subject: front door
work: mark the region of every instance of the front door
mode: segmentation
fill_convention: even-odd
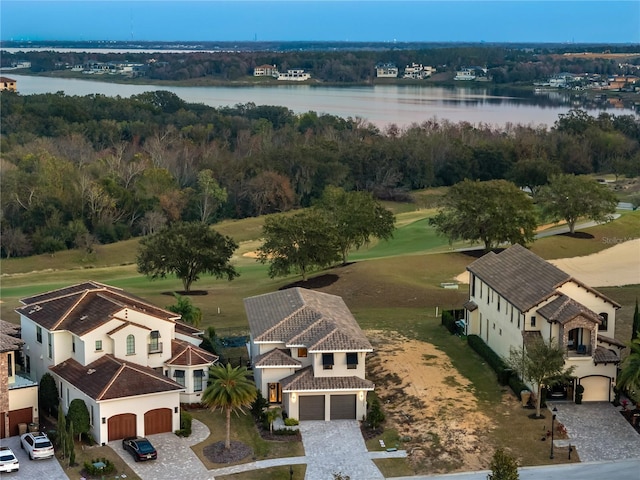
[[[282,403],[282,388],[280,383],[268,383],[268,399],[269,403]]]

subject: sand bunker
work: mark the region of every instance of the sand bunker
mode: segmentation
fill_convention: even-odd
[[[603,238],[603,241],[610,241],[616,245],[591,255],[561,259],[550,260],[551,263],[578,280],[592,287],[635,285],[640,284],[640,239],[626,240],[613,238],[609,239]],[[457,282],[469,284],[469,275],[466,271],[455,277]]]

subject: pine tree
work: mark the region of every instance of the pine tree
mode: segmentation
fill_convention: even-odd
[[[67,437],[66,420],[62,407],[60,406],[58,409],[58,413],[57,430],[58,428],[57,437],[57,444],[60,449],[61,447],[62,458],[66,458]]]
[[[75,465],[75,456],[74,433],[74,429],[73,422],[70,422],[67,437],[67,450],[69,453],[69,466]]]
[[[493,457],[490,466],[492,473],[487,476],[488,480],[519,480],[518,465],[515,459],[501,449],[497,449]]]

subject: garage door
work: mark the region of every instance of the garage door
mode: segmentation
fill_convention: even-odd
[[[26,408],[14,410],[9,412],[9,429],[8,436],[14,436],[19,435],[18,424],[23,423],[27,424],[33,422],[32,411],[32,407],[26,407]]]
[[[136,422],[136,414],[127,413],[113,416],[108,419],[108,440],[111,441],[121,439],[125,437],[137,435]]]
[[[172,413],[171,409],[165,408],[158,409],[150,410],[144,414],[145,435],[149,435],[158,433],[173,432],[172,423]]]
[[[317,395],[315,396],[299,396],[300,405],[299,408],[299,420],[325,420],[325,395]]]
[[[356,419],[356,394],[352,395],[331,395],[330,399],[331,403],[330,408],[330,420],[345,419]]]
[[[596,376],[591,376],[580,379],[580,383],[584,388],[583,401],[610,401],[609,395],[610,387],[610,380],[608,377]]]

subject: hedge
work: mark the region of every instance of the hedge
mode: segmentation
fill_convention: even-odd
[[[522,390],[528,390],[528,388],[519,378],[515,372],[511,370],[501,357],[497,354],[477,335],[469,335],[467,339],[469,346],[481,356],[491,367],[496,372],[498,380],[501,385],[509,385],[516,396],[520,399],[520,394]]]

